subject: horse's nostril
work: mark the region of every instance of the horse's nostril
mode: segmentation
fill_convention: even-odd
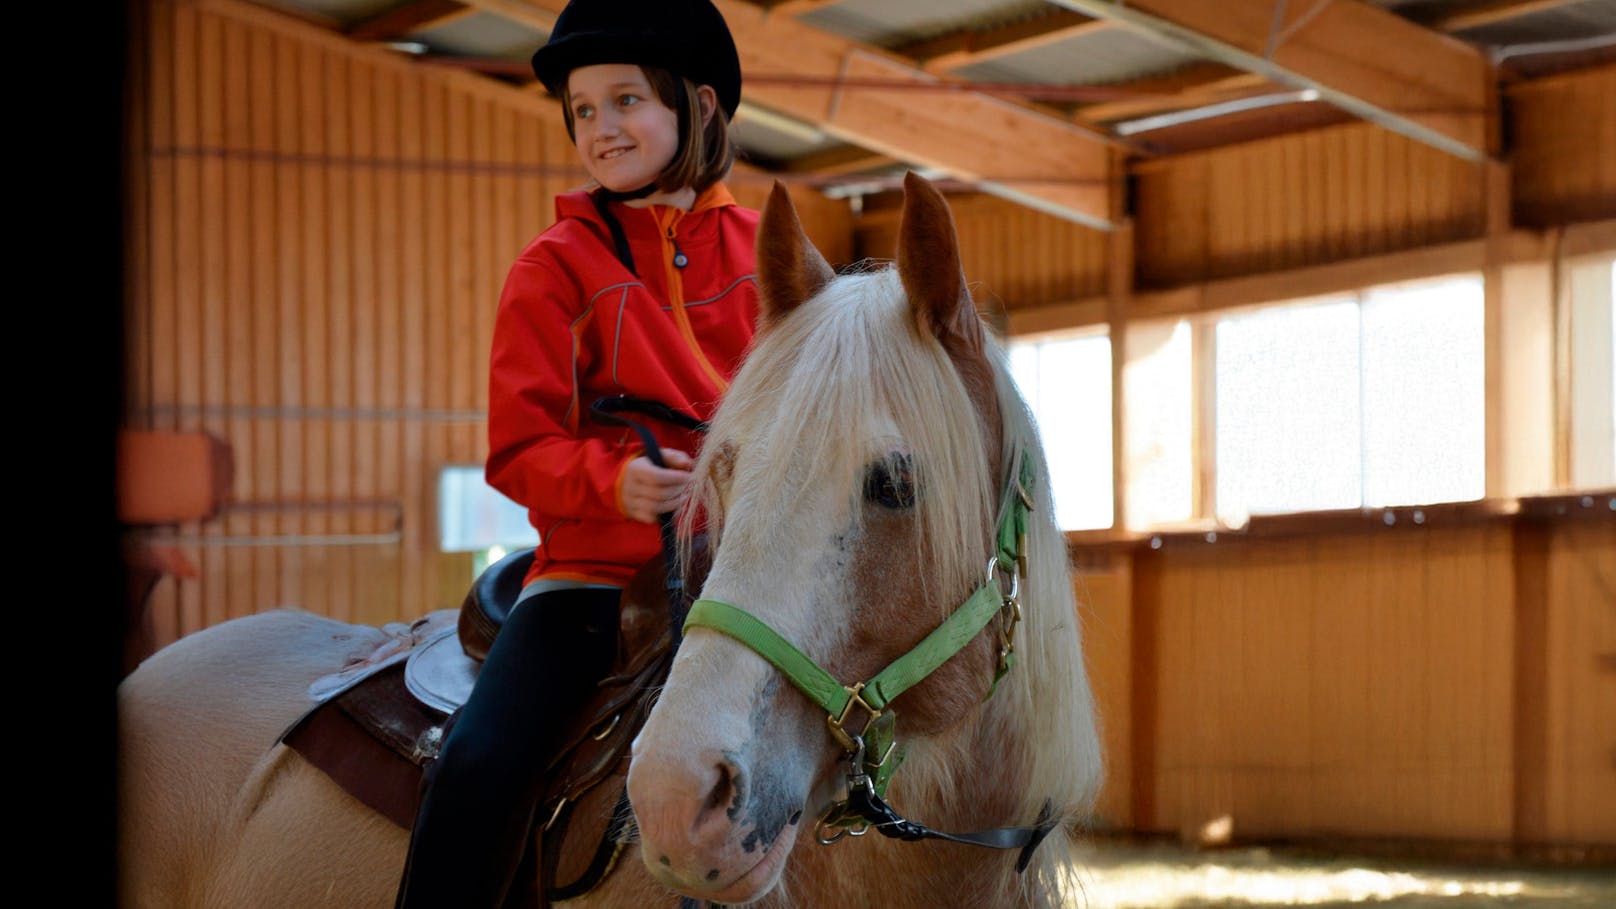
[[[743,797],[744,774],[731,762],[726,760],[717,764],[717,778],[704,803],[703,814],[708,814],[722,810],[732,819],[738,811]]]

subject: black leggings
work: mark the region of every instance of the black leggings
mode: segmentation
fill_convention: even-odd
[[[522,860],[541,791],[541,765],[555,749],[562,725],[582,704],[616,657],[619,591],[614,589],[570,589],[537,594],[519,603],[497,635],[465,706],[456,716],[437,760],[429,767],[396,904],[397,909],[432,909],[436,907],[500,907]]]

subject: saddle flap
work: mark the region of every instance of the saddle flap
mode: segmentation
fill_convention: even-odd
[[[406,662],[404,678],[408,691],[424,704],[445,714],[451,713],[467,702],[477,677],[481,664],[466,654],[454,628],[449,628],[412,650]]]

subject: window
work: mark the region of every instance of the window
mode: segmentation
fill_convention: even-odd
[[[1616,260],[1596,260],[1574,263],[1566,272],[1569,348],[1570,446],[1569,479],[1573,488],[1598,489],[1616,486]]]
[[[1124,426],[1127,487],[1126,504],[1128,527],[1138,529],[1193,520],[1197,509],[1195,482],[1195,403],[1193,329],[1187,320],[1172,322],[1142,322],[1128,325],[1123,387],[1127,408]]]
[[[1480,498],[1485,490],[1483,298],[1480,278],[1468,276],[1370,289],[1360,294],[1276,306],[1220,319],[1215,334],[1216,513],[1223,522],[1240,526],[1250,514],[1426,503]]]
[[[445,552],[474,552],[474,576],[511,551],[537,545],[539,536],[528,521],[526,510],[488,485],[481,466],[447,466],[440,471],[438,487],[438,509],[440,549]]]
[[[1358,386],[1359,352],[1359,317],[1357,304],[1350,299],[1321,301],[1272,308],[1219,320],[1216,329],[1216,505],[1218,516],[1231,525],[1243,524],[1248,514],[1346,508],[1360,504],[1361,405]]]
[[[1099,333],[1010,344],[1009,355],[1012,374],[1037,422],[1050,467],[1057,522],[1065,530],[1107,528],[1113,524],[1113,504],[1111,376],[1111,353],[1109,337]]]

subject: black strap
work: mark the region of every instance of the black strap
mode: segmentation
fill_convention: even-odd
[[[578,879],[569,884],[549,888],[544,896],[551,902],[560,902],[572,899],[589,892],[602,881],[613,865],[619,851],[622,847],[624,818],[628,817],[631,811],[625,788],[619,795],[612,822],[608,824],[589,866],[580,875]],[[564,831],[566,822],[570,817],[572,805],[568,802],[563,809],[564,816],[558,829]],[[560,837],[556,837],[558,859]]]
[[[616,257],[631,274],[638,275],[624,229],[618,219],[610,210],[608,194],[605,190],[590,194],[596,209],[606,224],[611,234]]]
[[[705,433],[708,429],[708,423],[656,401],[624,395],[601,397],[590,405],[591,416],[598,421],[628,427],[637,434],[649,460],[658,467],[667,467],[659,444],[646,426],[620,415],[626,413],[638,413],[694,432]],[[677,530],[673,513],[658,515],[658,525],[663,551],[672,645],[676,651],[682,640],[682,630],[690,605],[679,564]]]
[[[934,838],[972,845],[1003,849],[1017,848],[1021,850],[1016,863],[1017,873],[1024,871],[1036,849],[1058,823],[1051,817],[1053,810],[1052,802],[1046,800],[1034,825],[1029,827],[1001,828],[957,834],[936,831],[902,817],[868,785],[851,788],[845,809],[848,814],[860,816],[886,837],[909,841]]]

